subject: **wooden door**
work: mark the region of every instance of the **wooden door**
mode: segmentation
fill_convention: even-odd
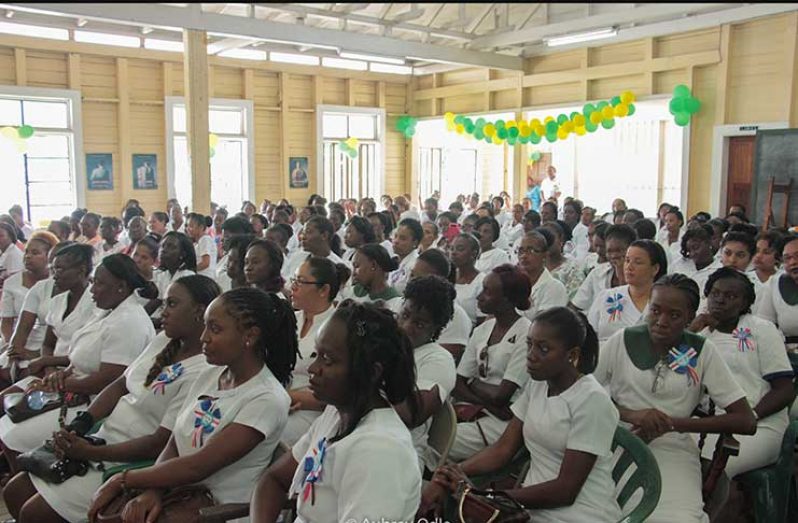
[[[738,204],[744,205],[750,214],[754,209],[751,201],[753,178],[753,162],[755,147],[755,136],[741,136],[729,138],[726,209],[721,210],[725,214],[731,205]]]

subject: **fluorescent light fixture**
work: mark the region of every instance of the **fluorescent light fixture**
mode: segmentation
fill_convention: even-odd
[[[145,35],[149,34],[153,32],[153,28],[149,27],[142,27],[141,30],[141,34]]]
[[[365,62],[345,59],[322,57],[322,66],[326,67],[346,69],[364,71],[368,69],[368,64]]]
[[[165,51],[182,52],[184,51],[184,47],[182,42],[167,40],[148,38],[144,39],[144,47],[147,49],[160,50]]]
[[[89,21],[84,18],[80,18],[82,19],[78,19],[76,26],[81,28],[87,25]]]
[[[449,65],[464,65],[463,63],[437,59],[411,56],[405,57],[409,60],[420,61],[425,62],[442,64]]]
[[[372,72],[389,73],[397,74],[408,75],[413,73],[413,68],[409,66],[394,65],[388,64],[374,63],[370,63],[370,69]]]
[[[341,58],[347,58],[357,60],[362,60],[376,62],[380,62],[389,64],[400,65],[404,65],[405,61],[402,59],[385,57],[381,56],[348,52],[341,52],[340,55]]]
[[[53,39],[65,41],[69,40],[69,33],[67,29],[62,29],[39,26],[4,22],[0,22],[0,33],[17,35],[31,37],[35,37]]]
[[[267,60],[267,52],[265,51],[250,49],[230,49],[217,54],[217,56],[223,57],[252,60]]]
[[[276,62],[319,66],[319,58],[315,56],[311,56],[291,53],[275,52],[269,52],[269,60]]]
[[[76,42],[91,43],[136,48],[140,47],[140,39],[134,36],[116,35],[112,34],[87,31],[74,31],[74,38]]]
[[[548,47],[553,47],[566,45],[614,37],[618,34],[618,29],[614,27],[586,32],[554,37],[547,37],[543,39],[545,43]]]
[[[337,46],[315,43],[311,43],[287,40],[264,38],[259,37],[258,40],[262,42],[282,44],[292,46],[303,46],[316,49],[325,49],[334,51],[337,53],[341,50]],[[216,36],[226,38],[254,38],[231,33],[215,32],[208,32],[208,36]]]
[[[5,17],[9,19],[13,18],[13,17],[15,13],[13,10],[7,10],[5,14]]]

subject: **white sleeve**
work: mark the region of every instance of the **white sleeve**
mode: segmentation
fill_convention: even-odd
[[[441,404],[443,404],[451,393],[455,385],[456,375],[454,360],[447,350],[440,348],[430,357],[425,359],[422,365],[417,366],[417,388],[424,391],[431,390],[437,386]]]
[[[472,334],[467,344],[463,355],[457,367],[457,374],[466,378],[476,377],[478,372],[477,355],[477,347],[476,334],[481,329],[477,328]]]
[[[568,295],[564,284],[558,280],[554,279],[548,286],[545,293],[542,293],[542,299],[538,306],[538,311],[543,311],[555,307],[566,306],[568,302]]]
[[[199,240],[198,245],[199,255],[202,256],[206,255],[213,256],[216,252],[216,248],[214,243],[210,236],[206,235]]]
[[[9,247],[17,250],[15,251],[9,252],[9,254],[6,258],[4,266],[7,275],[12,275],[23,270],[24,268],[24,261],[22,251],[15,245]]]
[[[471,331],[472,323],[467,313],[455,302],[453,318],[447,325],[442,332],[437,342],[442,345],[446,344],[461,345],[465,346],[468,342],[468,339]]]
[[[2,292],[2,298],[0,298],[0,302],[3,308],[0,311],[0,317],[5,318],[13,318],[17,316],[15,308],[15,301],[11,292],[8,292],[7,285],[6,281],[6,286]]]
[[[763,379],[770,380],[782,377],[788,377],[792,378],[794,373],[788,357],[783,335],[772,322],[761,321],[756,327],[757,349],[757,356],[759,360],[759,364]]]
[[[28,290],[24,299],[22,307],[22,312],[30,312],[38,315],[46,286],[37,283]]]
[[[593,329],[598,333],[600,325],[600,320],[602,311],[602,307],[606,296],[606,292],[602,292],[596,296],[588,312],[587,317],[588,321]]]
[[[520,340],[513,344],[513,350],[509,359],[502,378],[515,384],[522,388],[528,382],[529,378],[526,368],[526,359],[527,355],[526,336],[519,336]]]
[[[589,310],[593,296],[593,278],[596,277],[591,274],[597,269],[595,267],[582,282],[574,297],[571,301],[574,306],[583,311]]]
[[[599,351],[597,364],[592,374],[597,381],[609,390],[609,385],[612,379],[612,372],[616,367],[616,361],[619,351],[623,350],[623,342],[624,330],[620,330],[615,333],[602,344]]]
[[[719,354],[713,342],[707,339],[700,353],[701,377],[702,385],[706,387],[709,395],[716,405],[724,409],[737,400],[745,398],[745,393],[735,379],[724,360]]]
[[[286,397],[277,396],[273,391],[260,391],[257,395],[248,399],[239,410],[232,423],[251,427],[264,435],[267,439],[274,433],[281,434],[287,422],[288,417],[289,401]]]
[[[759,302],[756,311],[754,311],[756,315],[775,324],[777,323],[777,312],[775,308],[773,300],[774,285],[770,282],[765,287],[764,291],[761,294],[761,298],[757,300]],[[776,277],[774,275],[771,279]]]
[[[533,389],[537,382],[530,379],[516,400],[510,407],[510,409],[516,418],[524,422],[527,415],[530,395],[533,393]]]
[[[572,409],[572,421],[566,444],[567,449],[585,452],[597,456],[608,456],[612,455],[611,446],[619,419],[619,413],[609,397],[603,390],[593,390],[592,386],[590,391],[585,391],[584,396],[578,404],[569,405]]]
[[[124,321],[104,326],[102,336],[103,345],[100,357],[101,363],[129,366],[148,345],[152,339],[154,331],[152,325],[141,325],[133,321]]]

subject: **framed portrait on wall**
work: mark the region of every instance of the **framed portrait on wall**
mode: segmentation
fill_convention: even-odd
[[[88,190],[113,190],[113,161],[112,154],[108,153],[92,153],[86,155],[87,186]]]
[[[157,189],[157,155],[153,154],[132,154],[133,182],[133,189]]]
[[[294,189],[297,188],[308,188],[309,184],[308,173],[308,157],[289,157],[289,187]]]

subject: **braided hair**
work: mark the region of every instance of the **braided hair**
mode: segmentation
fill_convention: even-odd
[[[173,283],[173,285],[179,284],[189,293],[194,303],[207,308],[210,303],[221,294],[221,290],[218,284],[212,279],[202,275],[191,275],[180,278]],[[181,340],[176,338],[170,340],[164,348],[157,355],[146,377],[144,384],[145,388],[150,386],[164,368],[173,364],[175,358],[179,352],[181,347]]]
[[[228,291],[221,295],[227,311],[238,323],[241,330],[257,326],[261,332],[255,344],[258,353],[277,380],[285,386],[289,383],[295,365],[298,352],[298,345],[295,313],[288,302],[272,292],[268,293],[256,288],[242,287]]]
[[[693,279],[679,273],[673,273],[663,276],[654,282],[653,288],[660,286],[671,287],[682,292],[687,299],[690,313],[694,316],[698,309],[700,302],[700,296],[698,286]]]
[[[448,281],[439,275],[431,275],[412,279],[408,282],[404,292],[404,300],[411,300],[418,309],[425,309],[431,314],[435,329],[432,334],[431,341],[437,340],[443,330],[452,319],[454,312],[454,302],[456,298],[455,287]]]
[[[595,369],[598,357],[599,343],[597,335],[584,314],[566,307],[553,307],[537,314],[533,321],[544,323],[555,330],[557,338],[568,348],[575,347],[580,347],[580,355],[578,363],[578,370],[584,374],[592,373]]]
[[[342,322],[347,330],[345,345],[349,352],[349,366],[348,371],[353,415],[346,430],[329,441],[334,442],[344,438],[353,432],[362,419],[368,412],[368,405],[375,394],[381,393],[392,406],[407,401],[413,421],[418,418],[419,408],[416,397],[416,372],[414,356],[410,341],[400,329],[392,312],[372,304],[361,304],[348,299],[340,304],[332,319]],[[374,366],[380,364],[384,372],[374,381]]]
[[[715,271],[708,278],[704,290],[704,296],[708,297],[715,283],[722,279],[731,279],[739,281],[742,285],[744,289],[743,299],[744,303],[740,312],[740,316],[751,313],[751,307],[754,303],[756,299],[754,284],[745,274],[731,267],[722,267]]]

